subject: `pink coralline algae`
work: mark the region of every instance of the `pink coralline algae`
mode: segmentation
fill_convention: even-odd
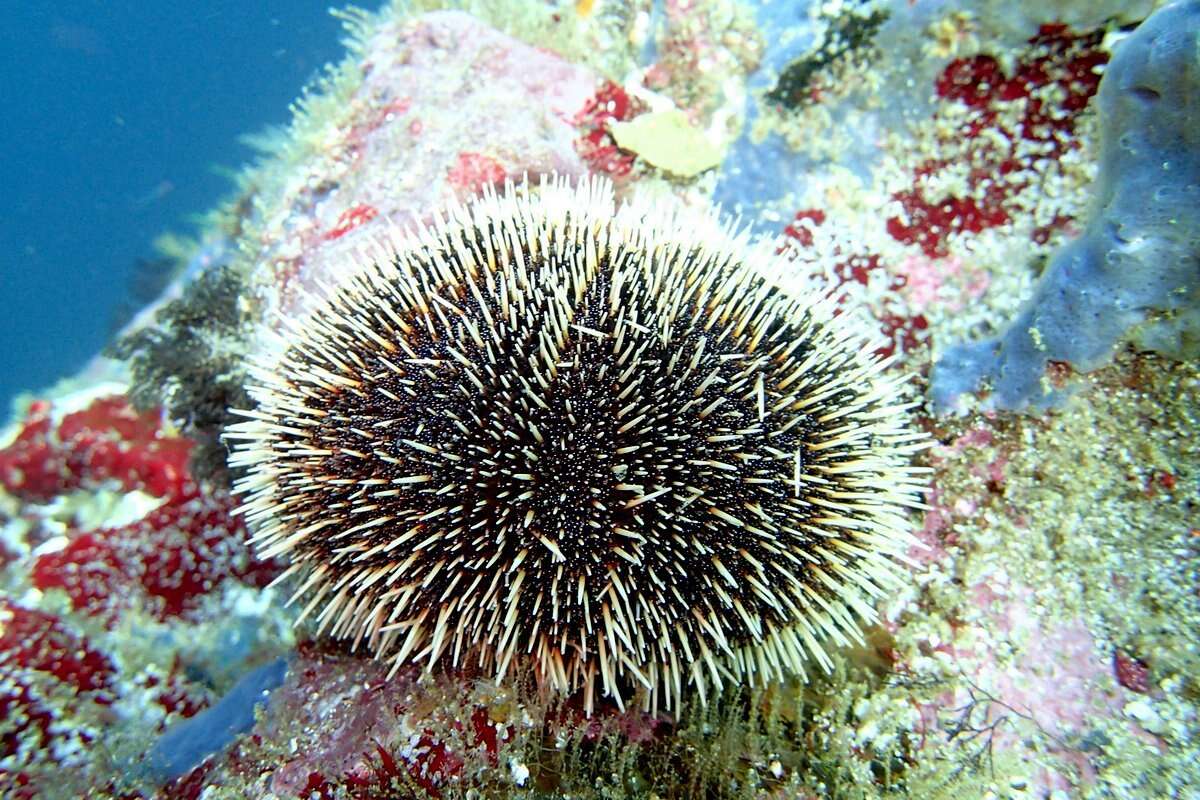
[[[87,409],[68,414],[57,425],[52,418],[50,402],[42,401],[33,402],[16,440],[0,452],[0,487],[26,501],[47,501],[58,495],[78,489],[93,489],[108,481],[114,481],[127,491],[140,490],[157,497],[179,496],[187,491],[186,462],[191,446],[185,439],[161,436],[159,422],[150,416],[133,411],[122,397],[110,397],[94,401]]]
[[[258,561],[249,550],[245,526],[232,515],[233,502],[226,491],[201,488],[191,477],[186,464],[192,442],[166,432],[157,413],[136,413],[122,396],[96,398],[81,410],[63,414],[49,401],[33,402],[14,440],[0,451],[0,484],[13,502],[11,517],[26,521],[24,538],[7,567],[8,579],[43,593],[0,601],[0,755],[7,767],[0,771],[0,795],[38,797],[48,775],[73,759],[97,737],[111,706],[132,691],[167,712],[187,717],[202,709],[208,691],[180,675],[177,660],[155,673],[122,674],[113,646],[120,638],[116,632],[83,634],[78,629],[91,617],[103,631],[137,615],[185,625],[204,598],[231,582],[261,588],[277,574],[277,565]],[[111,490],[144,493],[156,507],[126,525],[80,530],[73,521],[64,528],[49,527],[42,517],[61,502]],[[66,596],[69,612],[38,608],[38,599]]]
[[[1030,724],[1046,736],[1059,765],[1041,765],[1031,776],[1031,784],[1046,792],[1093,784],[1097,775],[1086,746],[1080,744],[1101,720],[1125,725],[1123,707],[1137,696],[1155,691],[1148,663],[1124,650],[1110,651],[1083,615],[1049,613],[1035,586],[997,566],[976,572],[965,587],[965,601],[949,626],[949,635],[920,645],[924,655],[937,654],[948,658],[961,679],[955,691],[933,698],[919,709],[925,730],[951,736],[976,735],[987,740],[989,754],[1025,752],[1026,744],[1017,721]],[[1025,510],[1007,499],[1016,446],[998,425],[994,412],[932,452],[929,462],[940,472],[950,460],[960,460],[970,481],[966,486],[936,486],[929,496],[925,525],[910,556],[925,569],[952,569],[965,553],[979,550],[979,545],[960,533],[969,521],[996,515],[1009,517],[1019,531],[1033,524]],[[1157,747],[1160,742],[1132,724],[1133,734]],[[909,665],[901,659],[897,669],[902,673]]]
[[[482,154],[470,152],[460,152],[453,166],[449,169],[447,177],[457,193],[464,197],[472,197],[482,191],[485,187],[502,185],[507,174],[503,166],[494,159]]]
[[[606,175],[614,179],[624,178],[631,173],[635,159],[634,155],[619,149],[609,130],[611,123],[627,121],[639,113],[635,103],[617,84],[609,82],[601,86],[574,118],[573,123],[578,126],[582,134],[576,142],[576,148],[593,172]]]
[[[971,166],[964,194],[930,201],[922,187],[952,164],[950,159],[928,159],[914,170],[914,187],[896,194],[906,215],[887,220],[887,231],[900,243],[917,245],[930,258],[947,255],[947,237],[978,233],[1011,222],[1010,200],[1016,193],[1032,188],[1020,174],[1027,161],[1020,150],[1035,148],[1039,158],[1055,159],[1078,144],[1073,140],[1078,116],[1096,92],[1100,81],[1099,69],[1108,59],[1100,46],[1102,34],[1073,35],[1062,25],[1046,25],[1029,42],[1029,49],[1008,71],[990,54],[954,60],[940,73],[935,85],[939,99],[961,104],[970,111],[957,134],[967,145],[956,161],[966,159]],[[1038,229],[1033,236],[1045,242],[1050,229]],[[1057,217],[1050,225],[1058,229],[1070,220]]]
[[[297,170],[282,196],[273,197],[258,238],[256,261],[272,271],[272,281],[285,291],[284,306],[290,302],[287,290],[292,281],[331,280],[351,262],[363,236],[420,221],[451,200],[468,198],[485,185],[552,173],[581,176],[588,169],[575,144],[580,135],[578,115],[597,94],[597,79],[585,68],[504,35],[462,12],[438,12],[408,19],[398,16],[383,23],[363,45],[362,81],[341,104],[337,124],[326,129]]]
[[[231,577],[259,587],[269,582],[275,570],[254,560],[246,546],[246,534],[240,519],[232,516],[229,495],[216,491],[211,496],[181,495],[131,525],[76,534],[64,549],[37,557],[31,572],[32,584],[42,590],[61,589],[68,595],[74,610],[110,618],[120,605],[136,602],[160,618],[178,616],[190,610],[221,581]]]
[[[378,216],[378,211],[372,206],[364,204],[358,204],[344,211],[338,218],[334,226],[323,235],[326,240],[332,240],[340,238],[351,231]]]
[[[414,687],[409,675],[388,682],[374,665],[348,664],[310,651],[295,665],[293,682],[279,691],[278,701],[265,717],[263,731],[269,737],[281,733],[274,726],[295,724],[294,714],[318,724],[321,734],[306,750],[274,770],[271,789],[286,796],[333,798],[343,794],[363,800],[384,796],[388,790],[403,787],[418,788],[436,798],[448,783],[461,783],[466,757],[489,766],[497,765],[499,748],[509,737],[506,732],[499,732],[483,707],[465,706],[463,719],[449,718],[436,710],[416,704],[421,713],[413,715]],[[452,732],[449,737],[439,736],[431,727],[435,720]],[[363,679],[357,687],[347,682],[350,675]],[[397,730],[410,729],[408,736],[397,736]],[[329,692],[329,681],[342,691]],[[347,704],[347,691],[354,700]],[[296,693],[303,690],[303,701]]]
[[[232,503],[226,491],[203,492],[188,476],[187,461],[191,445],[186,439],[164,435],[155,415],[135,413],[122,397],[95,399],[86,409],[69,414],[55,425],[48,402],[35,402],[15,442],[0,452],[0,481],[12,495],[29,502],[44,502],[72,491],[101,489],[114,484],[127,491],[141,491],[163,502],[141,519],[124,526],[88,531],[69,530],[65,547],[36,556],[29,571],[31,584],[41,590],[62,589],[70,599],[73,609],[113,620],[119,607],[137,602],[161,618],[181,615],[228,576],[256,585],[264,585],[272,577],[272,569],[254,560],[247,547],[244,523],[232,516]]]
[[[94,710],[111,704],[114,668],[107,656],[92,647],[85,638],[71,631],[54,615],[17,605],[7,600],[0,602],[0,718],[5,724],[0,733],[0,761],[7,761],[30,748],[46,751],[55,744],[70,740],[86,745],[93,735],[62,724],[64,714],[74,715],[84,706]],[[0,767],[0,787],[9,779],[17,779]]]
[[[875,351],[880,357],[890,357],[898,353],[912,353],[928,345],[928,319],[919,312],[911,312],[900,304],[896,293],[906,285],[908,279],[904,274],[886,269],[880,256],[869,253],[844,253],[840,246],[834,245],[831,255],[838,260],[832,269],[837,288],[853,283],[866,288],[874,282],[886,286],[887,294],[874,310],[884,341]],[[803,257],[803,251],[814,247],[816,230],[825,224],[827,216],[821,209],[801,209],[783,230],[785,240],[793,252]],[[841,303],[848,299],[843,293]]]

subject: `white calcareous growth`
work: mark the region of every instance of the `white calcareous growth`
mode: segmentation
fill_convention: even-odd
[[[851,314],[836,314],[829,298],[780,286],[788,268],[768,243],[752,245],[710,216],[616,201],[607,182],[558,180],[491,193],[413,235],[396,238],[311,302],[305,317],[283,321],[250,370],[255,407],[226,432],[259,553],[289,558],[306,613],[317,612],[321,629],[403,664],[477,666],[501,679],[519,659],[529,662],[546,691],[581,692],[589,714],[598,695],[666,710],[729,683],[802,674],[807,658],[828,666],[824,643],[857,641],[878,597],[897,581],[925,474],[911,459],[927,442],[910,418],[904,377],[887,370]]]

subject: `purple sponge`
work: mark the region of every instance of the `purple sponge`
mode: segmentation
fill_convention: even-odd
[[[998,338],[951,346],[935,366],[931,381],[932,400],[940,411],[953,408],[959,395],[990,385],[989,406],[1012,409],[1053,405],[1062,398],[1043,378],[1049,361],[1063,361],[1084,372],[1108,363],[1118,343],[1128,339],[1142,348],[1180,359],[1200,355],[1200,0],[1190,0],[1161,8],[1118,45],[1099,87],[1098,100],[1102,132],[1096,196],[1084,234],[1055,253],[1026,307]]]

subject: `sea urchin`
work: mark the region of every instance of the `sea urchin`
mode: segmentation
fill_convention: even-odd
[[[581,689],[589,714],[598,688],[619,703],[634,689],[646,708],[678,708],[686,685],[703,695],[726,681],[800,673],[806,655],[828,665],[821,641],[859,638],[857,618],[872,617],[871,599],[895,580],[895,560],[909,540],[906,507],[916,505],[922,473],[909,462],[925,438],[911,427],[901,378],[890,375],[847,315],[835,315],[828,299],[791,296],[768,279],[785,266],[705,215],[691,218],[634,202],[617,208],[608,184],[586,180],[574,189],[561,180],[486,196],[401,242],[380,263],[365,263],[313,301],[310,312],[285,326],[251,371],[256,408],[228,431],[246,514],[263,556],[286,555],[303,578],[294,598],[311,595],[304,613],[318,608],[321,627],[401,663],[472,663],[500,677],[517,657],[529,659],[543,688],[566,692]]]

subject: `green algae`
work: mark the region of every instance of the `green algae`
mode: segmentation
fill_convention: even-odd
[[[790,110],[811,103],[822,87],[814,85],[820,74],[858,50],[868,48],[879,28],[888,18],[887,10],[851,8],[838,3],[839,17],[823,6],[819,12],[827,26],[820,41],[806,53],[786,66],[780,75],[774,87],[764,95],[767,100]]]
[[[642,114],[628,122],[614,123],[609,130],[620,148],[636,153],[648,163],[678,177],[689,178],[716,167],[721,163],[722,151],[711,143],[702,131],[692,125],[684,112],[675,110]]]

